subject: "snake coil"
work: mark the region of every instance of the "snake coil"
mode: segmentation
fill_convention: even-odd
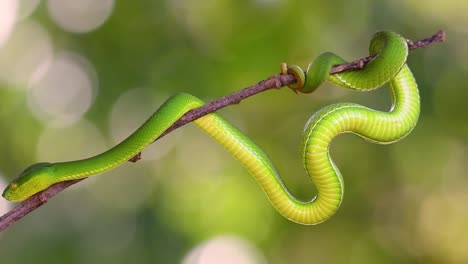
[[[392,94],[393,104],[389,112],[376,111],[357,104],[349,103],[340,103],[324,107],[313,115],[305,126],[302,143],[302,155],[306,171],[317,188],[318,193],[311,201],[300,201],[289,192],[267,155],[250,139],[232,125],[217,114],[211,113],[193,122],[210,135],[246,167],[259,183],[274,206],[283,216],[295,222],[303,224],[315,224],[325,221],[337,211],[342,201],[344,188],[341,174],[329,155],[329,146],[333,138],[342,133],[351,132],[373,143],[386,144],[397,141],[409,134],[417,122],[420,110],[418,90],[414,77],[405,63],[408,52],[406,40],[394,32],[377,32],[370,43],[370,54],[377,56],[361,70],[329,75],[332,65],[344,63],[343,59],[332,53],[322,53],[309,66],[305,73],[299,66],[288,67],[282,63],[282,73],[295,75],[297,82],[289,87],[297,92],[312,93],[325,79],[342,87],[362,91],[372,90],[388,83]],[[57,182],[87,177],[105,172],[125,162],[141,151],[188,111],[204,105],[202,101],[188,94],[179,94],[170,98],[136,131],[121,143],[109,150],[96,156],[81,160],[55,163],[40,163],[30,166],[11,182],[3,193],[3,197],[11,201],[21,201]]]

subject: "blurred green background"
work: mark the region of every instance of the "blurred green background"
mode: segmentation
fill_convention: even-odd
[[[331,152],[344,177],[346,190],[342,207],[330,220],[317,226],[301,226],[285,219],[275,211],[253,178],[221,147],[192,125],[179,129],[144,151],[142,162],[126,164],[108,173],[85,181],[69,189],[0,234],[0,263],[7,263],[291,263],[468,263],[468,176],[466,172],[468,127],[467,117],[468,31],[467,0],[330,1],[235,0],[147,0],[143,1],[1,0],[0,7],[0,173],[2,187],[28,165],[40,161],[67,161],[90,156],[110,148],[138,127],[169,95],[186,92],[209,101],[253,84],[279,71],[279,63],[284,61],[305,66],[312,58],[324,51],[333,51],[350,60],[365,56],[370,38],[375,31],[389,29],[415,40],[427,37],[442,29],[447,33],[447,42],[411,52],[408,62],[420,86],[422,109],[419,124],[407,138],[396,144],[385,146],[370,144],[355,136],[347,135],[335,139]],[[302,168],[299,152],[301,130],[308,118],[321,107],[336,102],[357,102],[373,108],[385,110],[391,105],[387,89],[366,93],[353,92],[325,84],[316,93],[298,96],[286,89],[268,91],[222,110],[221,114],[237,125],[269,153],[291,191],[302,199],[310,199],[316,192]],[[15,205],[2,200],[0,208],[3,214]]]

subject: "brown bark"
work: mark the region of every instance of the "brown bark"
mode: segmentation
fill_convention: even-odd
[[[164,136],[174,130],[194,120],[212,112],[216,111],[229,105],[240,103],[244,99],[259,93],[273,88],[278,89],[290,84],[295,83],[295,78],[291,75],[282,75],[278,74],[270,77],[252,86],[243,89],[206,104],[201,107],[188,112],[163,133],[158,139]],[[84,180],[84,179],[58,183],[39,193],[29,198],[21,203],[13,209],[0,217],[0,232],[1,232],[20,219],[47,202],[51,198],[70,186]],[[348,63],[334,66],[331,71],[331,74],[352,70],[361,69],[374,57],[369,56]],[[421,48],[436,42],[441,42],[445,40],[445,32],[439,31],[431,37],[418,41],[406,40],[410,49]],[[134,157],[130,161],[136,162],[141,158],[141,152]]]

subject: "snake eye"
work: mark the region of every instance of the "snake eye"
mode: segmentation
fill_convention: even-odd
[[[18,185],[15,183],[14,182],[11,186],[11,189],[15,191],[18,189]]]

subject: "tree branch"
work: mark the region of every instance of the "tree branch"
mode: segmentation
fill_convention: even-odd
[[[270,77],[256,84],[206,104],[199,108],[189,111],[162,134],[158,139],[166,135],[172,131],[194,120],[232,104],[237,104],[246,98],[267,90],[281,88],[287,85],[295,83],[295,78],[291,75],[283,75],[279,74]],[[17,221],[44,204],[51,198],[70,186],[75,184],[85,179],[81,179],[58,183],[41,192],[34,195],[21,203],[16,207],[0,217],[0,232],[1,232]],[[331,74],[358,69],[362,69],[374,56],[369,56],[349,63],[334,66],[331,71]],[[418,41],[407,40],[408,45],[411,50],[414,49],[424,47],[436,42],[441,42],[445,40],[445,32],[439,31],[431,37]],[[137,162],[140,159],[141,153],[138,154],[129,161]]]

